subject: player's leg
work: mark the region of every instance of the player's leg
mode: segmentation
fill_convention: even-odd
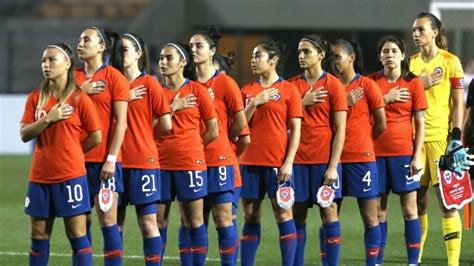
[[[85,214],[81,214],[74,216],[68,217],[64,217],[64,224],[67,236],[70,242],[73,254],[73,265],[92,265],[92,249],[88,240],[87,235],[86,222],[87,218]]]
[[[175,196],[175,191],[171,181],[173,171],[162,170],[160,171],[161,183],[161,200],[158,202],[157,207],[156,217],[160,235],[162,240],[161,253],[161,260],[163,261],[166,248],[167,241],[167,237],[168,219],[171,207],[172,200],[174,200]]]
[[[376,158],[378,177],[378,188],[379,192],[378,203],[378,218],[380,227],[381,235],[381,241],[378,258],[377,259],[377,265],[382,265],[383,261],[384,251],[385,245],[387,241],[387,216],[388,198],[388,194],[391,188],[391,181],[389,168],[387,164],[390,157],[378,157]]]
[[[45,266],[48,264],[49,254],[49,242],[53,228],[54,222],[54,218],[46,218],[36,217],[30,216],[30,232],[31,244],[29,254],[29,266]]]
[[[423,254],[423,250],[424,244],[427,238],[429,221],[427,212],[428,208],[428,189],[434,174],[436,178],[436,171],[435,162],[431,163],[430,160],[431,146],[430,142],[423,143],[422,151],[421,155],[422,165],[424,165],[424,172],[421,178],[420,183],[420,187],[417,192],[417,199],[418,215],[420,222],[422,232],[420,246],[420,254],[418,259],[418,263],[421,263]]]
[[[400,192],[400,202],[405,225],[405,239],[407,252],[408,262],[409,265],[417,265],[420,251],[421,235],[421,225],[418,216],[416,201],[416,191],[410,191],[408,192]]]
[[[296,249],[294,265],[304,265],[304,257],[306,242],[306,221],[307,217],[308,209],[312,203],[311,191],[313,191],[310,186],[310,165],[305,165],[297,164],[299,165],[294,165],[293,180],[295,192],[295,202],[293,208],[293,215],[295,223],[297,234],[297,245]]]

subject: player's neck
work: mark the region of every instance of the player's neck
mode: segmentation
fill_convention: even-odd
[[[323,73],[323,68],[322,70],[321,66],[317,66],[307,69],[305,69],[305,74],[304,72],[305,78],[306,80],[309,85],[312,85],[318,81]]]
[[[433,58],[439,54],[439,48],[435,45],[437,44],[433,43],[428,45],[420,47],[421,56],[423,61],[427,63],[428,62],[432,60]]]
[[[199,82],[204,83],[206,82],[213,77],[216,71],[216,70],[213,65],[212,65],[207,62],[207,63],[196,65],[196,72],[197,78]]]
[[[103,64],[103,61],[101,57],[99,56],[98,56],[94,58],[86,61],[84,63],[84,69],[87,77],[91,77]]]
[[[128,80],[130,82],[134,81],[134,80],[142,74],[138,67],[138,65],[134,64],[134,65],[126,67],[124,70],[124,74],[125,76]]]
[[[388,69],[390,68],[384,68],[384,75],[388,81],[390,83],[394,83],[400,78],[401,74],[401,68],[399,67],[395,68]]]
[[[178,90],[182,86],[186,79],[185,78],[182,74],[175,74],[177,75],[167,76],[166,79],[166,87],[172,90]]]
[[[53,80],[49,80],[48,82],[48,86],[51,90],[52,95],[57,98],[66,88],[67,82],[67,74]]]
[[[356,74],[355,70],[352,68],[344,72],[339,74],[341,82],[346,86],[348,86],[354,78],[355,78]]]
[[[272,86],[275,82],[277,82],[280,77],[279,76],[276,71],[272,71],[268,73],[262,73],[260,76],[259,81],[262,87],[264,87],[264,88]]]

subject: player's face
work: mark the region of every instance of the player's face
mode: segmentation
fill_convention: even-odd
[[[353,54],[349,54],[345,48],[341,45],[334,45],[336,46],[331,46],[332,56],[332,62],[335,68],[338,73],[343,73],[348,70],[352,68],[353,68],[354,56]]]
[[[321,62],[324,57],[324,53],[319,53],[317,49],[316,49],[314,45],[307,41],[300,41],[298,47],[298,59],[300,67],[300,68],[305,69],[310,69],[315,66],[320,65]]]
[[[42,71],[45,78],[49,80],[53,80],[66,75],[71,65],[70,61],[66,57],[61,51],[56,48],[47,48],[44,52],[42,58]]]
[[[205,37],[199,34],[196,34],[190,39],[189,44],[192,54],[193,58],[193,62],[197,65],[209,62],[213,62],[211,61],[216,51],[216,49],[215,48],[211,48]]]
[[[254,48],[251,59],[251,65],[252,73],[258,75],[274,70],[275,70],[276,65],[275,61],[276,61],[274,58],[270,59],[270,55],[269,54],[264,48],[259,45]]]
[[[400,67],[401,65],[402,60],[404,60],[405,56],[400,49],[397,44],[396,44],[392,42],[385,42],[380,52],[380,53],[379,57],[382,64],[383,64],[385,68],[394,69]]]
[[[132,41],[126,38],[122,38],[122,40],[124,51],[124,68],[128,68],[134,65],[138,64],[138,62],[142,53],[140,52],[142,51],[137,51],[137,50]]]
[[[96,30],[92,29],[87,29],[83,32],[82,32],[79,38],[79,42],[77,46],[77,51],[78,55],[81,60],[85,60],[93,58],[97,56],[101,56],[105,49],[105,44],[100,42],[102,41]]]
[[[185,65],[185,62],[181,57],[175,47],[169,46],[165,46],[162,50],[160,56],[159,65],[161,74],[164,76],[172,76],[178,73],[183,72],[183,69]]]
[[[414,23],[412,27],[412,33],[414,42],[416,46],[421,47],[433,43],[438,33],[438,31],[432,29],[431,21],[427,18],[419,18],[414,21]]]

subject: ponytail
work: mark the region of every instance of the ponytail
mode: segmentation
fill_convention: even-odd
[[[349,55],[353,54],[355,55],[355,59],[353,65],[355,72],[361,74],[363,70],[363,63],[362,52],[359,43],[356,41],[348,41],[344,39],[338,39],[332,44],[336,46],[340,45],[341,46],[346,50]]]
[[[417,19],[424,18],[426,18],[430,20],[432,29],[434,30],[438,30],[438,34],[436,37],[435,42],[438,48],[440,48],[444,50],[448,50],[448,44],[446,35],[444,27],[439,19],[434,15],[430,13],[426,12],[422,12],[418,14]]]
[[[103,61],[106,62],[123,73],[124,69],[123,65],[124,65],[123,53],[124,53],[123,45],[121,40],[121,36],[116,32],[109,31],[105,29],[100,27],[92,26],[90,28],[95,30],[99,36],[99,37],[106,48],[103,57]]]

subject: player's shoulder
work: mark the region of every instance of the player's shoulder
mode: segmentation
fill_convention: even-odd
[[[289,82],[293,84],[299,84],[301,82],[305,81],[303,74],[299,74],[295,76],[288,79],[286,80]]]
[[[370,79],[376,81],[385,77],[384,76],[381,72],[382,71],[378,71],[373,73],[372,73],[366,76]]]
[[[443,60],[450,61],[459,61],[459,59],[455,54],[451,53],[450,52],[446,50],[440,49],[440,54]]]

